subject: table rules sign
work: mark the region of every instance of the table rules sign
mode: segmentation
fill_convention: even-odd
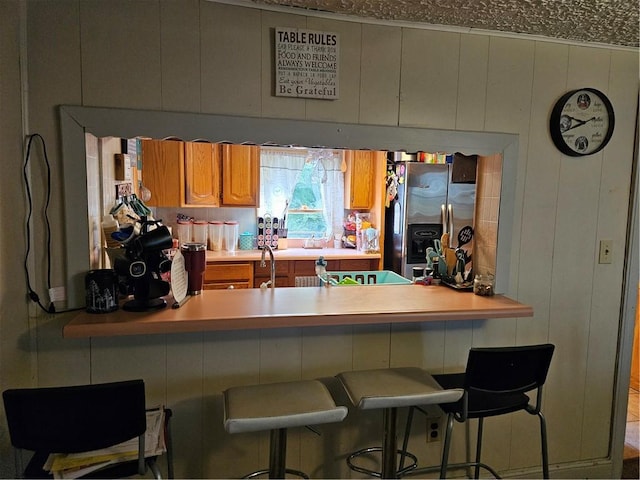
[[[275,28],[276,79],[275,92],[276,96],[313,98],[322,99],[337,99],[339,95],[339,35],[335,33],[288,28]]]

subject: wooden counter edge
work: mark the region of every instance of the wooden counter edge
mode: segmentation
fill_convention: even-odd
[[[373,308],[370,312],[339,314],[316,314],[312,313],[287,315],[255,315],[243,318],[203,318],[193,319],[185,318],[169,319],[148,315],[133,319],[124,317],[132,314],[127,312],[122,315],[123,320],[115,322],[101,321],[102,315],[81,313],[63,327],[63,338],[79,338],[152,334],[165,334],[260,329],[289,328],[303,328],[327,326],[375,324],[388,323],[410,323],[442,321],[478,320],[506,318],[533,317],[533,307],[515,301],[507,297],[496,295],[495,299],[500,301],[499,308],[463,309],[452,308],[445,311],[376,312]]]

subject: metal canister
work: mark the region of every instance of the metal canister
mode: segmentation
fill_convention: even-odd
[[[412,267],[412,280],[414,283],[419,279],[423,278],[424,276],[424,267],[423,267],[416,266]]]
[[[254,235],[250,232],[245,232],[239,235],[239,249],[242,250],[252,250],[254,247]]]

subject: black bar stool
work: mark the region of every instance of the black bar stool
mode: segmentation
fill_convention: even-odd
[[[442,409],[448,414],[447,429],[445,434],[443,459],[447,460],[450,447],[454,421],[464,423],[470,419],[478,419],[478,430],[475,461],[449,465],[447,461],[443,461],[440,467],[429,467],[413,470],[410,475],[440,470],[440,478],[445,478],[448,470],[474,467],[474,478],[479,478],[480,468],[485,469],[496,478],[500,478],[496,470],[481,461],[483,422],[484,418],[508,414],[518,411],[524,411],[539,418],[540,430],[543,478],[549,478],[546,421],[541,411],[542,392],[555,347],[551,344],[536,345],[480,348],[470,348],[465,372],[448,374],[434,375],[434,379],[444,388],[463,388],[464,392],[463,398],[454,403],[442,405]],[[532,404],[527,392],[536,390],[536,401]],[[409,419],[405,433],[405,441],[409,434],[411,425]]]
[[[234,387],[224,390],[224,426],[227,432],[232,433],[250,432],[270,430],[270,443],[269,468],[250,473],[243,478],[252,478],[266,474],[271,478],[285,479],[285,472],[304,478],[309,478],[304,472],[285,468],[286,452],[287,428],[338,422],[345,418],[348,410],[343,406],[336,406],[333,398],[324,384],[317,380],[288,382]]]

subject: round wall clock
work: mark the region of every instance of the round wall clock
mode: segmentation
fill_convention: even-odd
[[[603,149],[611,138],[614,128],[614,111],[611,103],[603,93],[593,88],[583,88],[568,92],[559,99],[554,106],[550,118],[550,133],[554,143],[561,152],[570,156],[583,156],[593,154]]]

